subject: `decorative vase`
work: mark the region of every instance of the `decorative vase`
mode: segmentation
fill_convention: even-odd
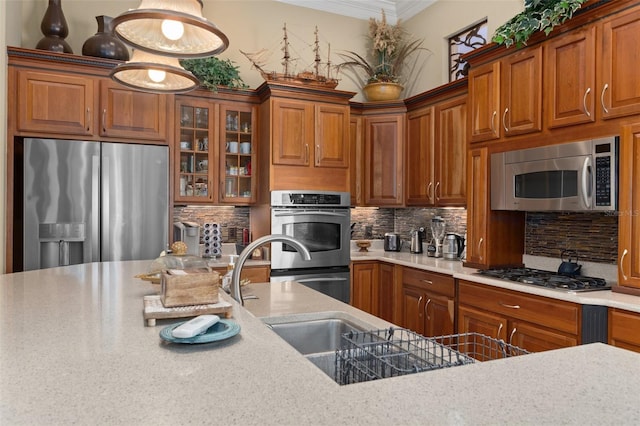
[[[124,43],[113,34],[111,26],[112,17],[100,15],[95,17],[98,24],[98,32],[85,41],[82,48],[82,55],[127,61],[130,59],[129,51]]]
[[[364,95],[368,101],[385,101],[398,100],[404,87],[398,83],[388,82],[377,82],[375,83],[369,83],[363,87],[363,91]]]
[[[36,45],[36,49],[68,53],[73,53],[72,49],[64,39],[68,36],[68,26],[62,10],[61,0],[49,0],[47,9],[41,23],[41,30],[44,36]]]

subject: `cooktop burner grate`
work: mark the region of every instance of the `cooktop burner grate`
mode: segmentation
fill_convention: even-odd
[[[541,270],[530,268],[507,268],[505,269],[490,269],[478,271],[478,274],[494,278],[554,289],[561,291],[572,292],[581,292],[603,290],[609,290],[611,287],[604,279],[584,276],[574,276],[562,275],[554,272]]]

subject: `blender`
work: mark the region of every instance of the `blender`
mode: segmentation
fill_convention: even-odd
[[[433,257],[439,258],[443,256],[443,252],[442,248],[443,240],[445,233],[445,221],[439,216],[435,216],[431,221],[431,228],[435,249]]]

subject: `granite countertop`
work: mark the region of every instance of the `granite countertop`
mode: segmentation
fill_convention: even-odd
[[[586,305],[598,305],[618,308],[640,313],[640,297],[621,293],[613,292],[609,290],[578,293],[565,292],[532,285],[500,280],[476,274],[477,269],[463,267],[462,262],[429,257],[425,254],[412,254],[406,251],[396,252],[385,252],[379,242],[373,241],[372,248],[366,252],[360,252],[352,245],[351,262],[372,261],[382,261],[434,272],[451,275],[455,278],[476,282],[492,286],[566,301]],[[606,265],[607,279],[612,274],[611,270],[615,271],[615,265]],[[553,270],[552,266],[545,265],[541,266],[533,265],[539,269]],[[591,264],[591,268],[603,268],[598,264]],[[534,261],[541,262],[538,258],[528,257]],[[594,270],[593,275],[598,273]]]
[[[177,321],[158,321],[158,327],[145,327],[142,315],[142,296],[157,292],[156,286],[132,277],[146,270],[147,261],[86,264],[0,276],[0,424],[187,424],[191,423],[264,424],[497,424],[589,424],[598,423],[639,424],[640,416],[637,406],[640,387],[640,354],[599,343],[340,387],[268,328],[259,317],[327,315],[347,315],[376,328],[389,324],[296,283],[251,284],[244,290],[260,298],[247,300],[246,309],[234,303],[234,319],[241,327],[240,334],[223,342],[201,345],[165,344],[158,336],[162,327]]]

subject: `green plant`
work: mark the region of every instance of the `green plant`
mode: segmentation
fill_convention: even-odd
[[[366,57],[352,51],[347,51],[338,55],[346,61],[338,65],[338,69],[345,68],[358,69],[364,72],[366,79],[362,80],[365,84],[377,82],[390,82],[399,83],[403,76],[404,69],[410,57],[422,50],[428,50],[422,46],[423,40],[416,39],[410,40],[400,21],[395,25],[388,24],[383,9],[381,21],[370,17],[368,39],[370,44]]]
[[[190,71],[199,79],[202,86],[213,91],[217,91],[218,86],[224,86],[236,89],[248,87],[241,78],[238,71],[238,67],[234,66],[233,62],[229,59],[223,60],[213,56],[212,57],[180,60],[180,62],[184,68]]]
[[[572,17],[574,12],[580,8],[587,0],[524,0],[525,7],[524,11],[515,16],[497,29],[492,39],[493,42],[509,47],[514,44],[518,47],[525,45],[530,36],[537,31],[544,31],[545,35],[549,34],[555,26],[560,25]]]

